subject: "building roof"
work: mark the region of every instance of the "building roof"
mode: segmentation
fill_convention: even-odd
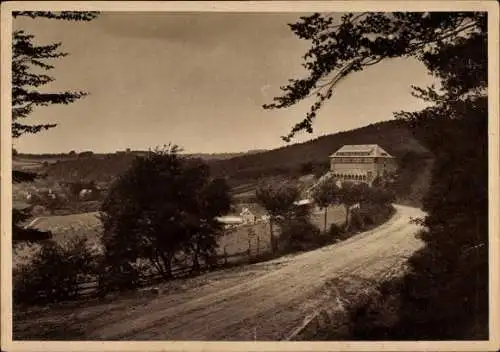
[[[380,157],[385,158],[394,158],[392,156],[377,144],[368,144],[364,145],[345,145],[329,156],[332,157],[358,156]]]
[[[313,202],[309,199],[301,199],[303,200],[295,201],[293,204],[297,206],[301,206],[310,204]]]
[[[216,217],[216,220],[221,223],[226,224],[239,224],[243,222],[243,220],[241,217],[237,216],[223,216],[219,217]]]

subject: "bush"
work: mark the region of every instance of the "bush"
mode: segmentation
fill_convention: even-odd
[[[328,237],[331,239],[343,239],[344,235],[344,232],[342,228],[336,224],[334,223],[332,223],[328,231]]]
[[[350,224],[349,228],[350,232],[355,232],[362,231],[365,227],[363,220],[365,216],[365,215],[362,214],[361,210],[356,209],[355,211],[352,211],[351,216]]]
[[[355,298],[355,304],[348,308],[348,312],[350,333],[350,338],[358,340],[390,340],[395,338],[394,333],[394,329],[398,321],[398,308],[400,301],[400,280],[394,278],[393,280],[385,281],[380,284],[376,289],[371,289],[363,291]]]
[[[23,265],[18,269],[13,271],[13,298],[15,302],[30,304],[44,302],[53,302],[76,298],[78,295],[78,284],[81,278],[95,273],[95,262],[90,250],[87,246],[85,238],[76,238],[65,245],[61,245],[54,241],[50,240],[42,244],[40,251],[35,256],[31,262]]]
[[[98,282],[98,288],[99,294],[103,295],[109,292],[116,291],[129,290],[138,287],[141,281],[141,273],[139,269],[129,263],[121,263],[121,265],[103,265],[99,273]]]
[[[286,249],[292,251],[309,249],[319,244],[324,244],[327,236],[322,236],[319,228],[310,222],[308,221],[293,219],[282,224],[281,229],[281,237]]]

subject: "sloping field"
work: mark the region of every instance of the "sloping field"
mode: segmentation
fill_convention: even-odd
[[[35,218],[28,226],[45,231],[51,231],[53,235],[53,239],[59,243],[66,243],[72,238],[81,236],[87,238],[91,247],[97,249],[101,248],[100,243],[101,224],[97,212],[86,213],[58,216],[47,216]],[[31,256],[39,249],[39,244],[31,245],[21,244],[15,248],[13,255],[13,269],[19,265],[30,261]]]

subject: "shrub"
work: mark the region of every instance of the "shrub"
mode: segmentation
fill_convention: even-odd
[[[357,210],[353,211],[352,210],[349,230],[352,232],[362,231],[364,229],[365,225],[363,221],[364,216],[362,214],[360,210],[356,209]]]
[[[287,250],[295,251],[296,250],[303,250],[314,247],[319,244],[324,244],[326,236],[321,236],[319,228],[310,222],[299,219],[293,219],[281,225],[281,238],[283,239],[282,243],[284,243]]]
[[[138,287],[141,281],[141,271],[135,266],[127,262],[125,262],[120,265],[102,265],[99,272],[98,283],[98,288],[99,294],[103,295],[109,292],[116,291],[129,290]]]
[[[15,302],[32,304],[41,302],[60,301],[78,297],[78,285],[80,278],[95,273],[95,262],[90,250],[87,246],[86,239],[82,238],[76,238],[64,245],[58,244],[57,242],[50,240],[42,244],[40,250],[36,254],[32,261],[19,267],[19,269],[13,271],[13,297]]]
[[[344,232],[342,228],[336,224],[334,223],[332,223],[328,231],[328,237],[332,239],[342,239],[343,237]]]
[[[360,292],[355,299],[355,304],[348,308],[349,325],[351,334],[350,338],[358,340],[387,340],[394,339],[394,328],[398,321],[398,310],[401,289],[399,280],[395,278],[393,280],[385,281],[380,284],[376,289],[371,289]]]

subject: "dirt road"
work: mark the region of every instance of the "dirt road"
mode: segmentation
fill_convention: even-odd
[[[126,340],[273,340],[282,339],[312,311],[319,302],[317,294],[328,280],[336,278],[352,278],[358,280],[379,278],[402,261],[423,244],[413,236],[417,230],[417,226],[409,223],[410,217],[422,216],[421,210],[409,207],[397,206],[397,212],[391,220],[374,230],[355,236],[344,242],[275,262],[279,268],[263,273],[233,280],[223,288],[224,280],[218,283],[218,289],[205,285],[196,290],[195,294],[159,297],[132,312],[108,313],[119,315],[103,317],[108,323],[92,331],[88,331],[87,339]]]
[[[359,234],[343,242],[305,253],[286,256],[271,261],[209,273],[195,278],[166,283],[159,295],[136,293],[129,296],[123,295],[107,302],[75,302],[37,309],[17,310],[14,319],[14,339],[19,340],[43,339],[82,340],[283,340],[321,305],[335,300],[347,288],[355,290],[373,280],[378,281],[389,271],[397,270],[407,257],[423,244],[415,237],[418,227],[409,223],[410,218],[424,215],[417,209],[398,205],[396,214],[387,222],[374,230]]]

